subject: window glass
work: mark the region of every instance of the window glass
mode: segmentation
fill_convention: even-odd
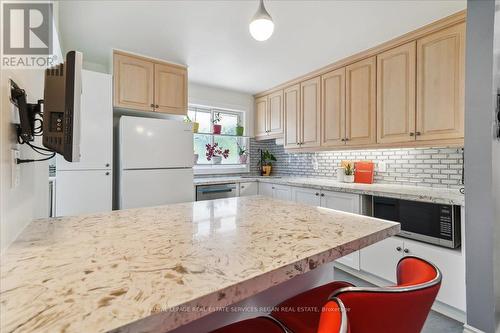
[[[206,145],[218,143],[219,147],[223,150],[228,149],[229,153],[228,157],[222,160],[221,165],[239,165],[238,143],[247,148],[249,142],[247,138],[232,137],[221,135],[212,135],[212,121],[218,112],[221,119],[219,123],[222,127],[221,134],[230,135],[236,135],[236,127],[242,119],[242,113],[235,111],[227,111],[202,107],[193,107],[188,108],[188,116],[191,121],[195,121],[199,123],[199,128],[198,133],[194,133],[194,153],[198,155],[197,165],[204,165],[214,167],[218,166],[211,161],[208,161],[206,155]]]
[[[236,127],[238,123],[238,115],[234,114],[219,112],[221,117],[221,121],[218,123],[222,125],[221,133],[224,134],[232,135],[236,135]],[[215,111],[216,114],[219,111]]]
[[[211,164],[211,161],[208,161],[206,157],[206,144],[211,144],[212,140],[212,136],[208,135],[194,134],[194,153],[199,155],[197,164]]]
[[[237,145],[237,138],[220,136],[216,136],[214,140],[218,143],[222,150],[229,149],[229,154],[228,158],[224,159],[223,157],[222,161],[222,164],[238,164],[239,162],[238,152]]]
[[[211,125],[211,114],[210,110],[199,109],[198,108],[194,109],[190,109],[188,112],[188,115],[191,120],[191,121],[200,123],[198,131],[200,133],[210,133],[212,132]]]

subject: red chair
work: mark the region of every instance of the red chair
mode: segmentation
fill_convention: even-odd
[[[271,315],[295,333],[315,333],[317,326],[321,319],[321,315],[318,311],[305,313],[281,312],[280,308],[303,306],[317,306],[332,298],[339,298],[346,306],[350,333],[419,333],[423,326],[441,285],[442,274],[437,267],[423,259],[411,256],[406,256],[400,260],[397,266],[397,286],[381,288],[376,287],[368,288],[350,286],[338,288],[339,282],[334,282],[311,290],[298,295],[278,305],[278,311],[273,311]]]
[[[348,328],[347,317],[345,308],[343,304],[339,299],[332,297],[325,305],[321,307],[321,311],[316,333],[348,333]],[[212,333],[291,333],[293,332],[273,317],[263,317],[265,316],[245,320],[228,325],[211,332]]]

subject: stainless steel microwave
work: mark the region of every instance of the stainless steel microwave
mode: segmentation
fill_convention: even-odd
[[[460,206],[413,201],[399,199],[374,196],[372,200],[372,216],[379,218],[399,222],[401,226],[400,236],[449,248],[458,248],[461,244],[461,239]]]

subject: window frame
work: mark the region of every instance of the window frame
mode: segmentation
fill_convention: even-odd
[[[221,174],[242,173],[246,173],[250,172],[250,158],[249,156],[246,164],[193,164],[193,171],[195,175]],[[246,112],[239,110],[222,108],[218,107],[211,107],[203,105],[193,104],[188,104],[188,115],[189,111],[210,113],[210,133],[200,132],[197,134],[206,134],[211,136],[211,144],[214,144],[216,135],[213,135],[213,124],[214,114],[218,112],[225,114],[233,115],[237,117],[237,123],[242,124],[246,124]],[[246,140],[247,151],[249,151],[250,141],[248,137],[236,138],[241,145],[241,141]],[[191,120],[196,122],[196,118]],[[205,156],[199,156],[199,158],[203,158]],[[194,132],[193,137],[196,135]]]

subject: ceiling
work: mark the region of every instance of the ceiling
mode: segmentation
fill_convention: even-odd
[[[108,65],[112,47],[188,65],[190,81],[249,93],[259,92],[395,37],[465,8],[466,0],[422,1],[375,1],[265,1],[266,6],[275,23],[275,32],[269,40],[262,42],[254,41],[248,31],[248,23],[258,7],[258,1],[212,1],[206,0],[162,1],[61,1],[59,20],[62,43],[65,50],[77,49],[83,52],[86,61],[103,65]]]

